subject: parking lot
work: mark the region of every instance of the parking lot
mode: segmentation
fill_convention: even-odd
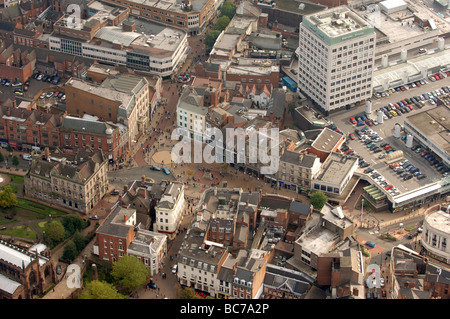
[[[19,87],[7,86],[0,84],[0,102],[4,102],[8,99],[13,100],[14,97],[23,98],[31,100],[35,98],[38,93],[43,89],[51,88],[55,88],[54,92],[55,91],[60,90],[63,85],[64,79],[57,85],[47,82],[39,81],[30,77],[29,82],[28,90],[23,90],[23,95],[18,95],[13,92]],[[57,98],[51,99],[47,100],[53,103],[61,101]],[[45,101],[40,101],[43,102]]]
[[[357,169],[362,173],[369,168],[376,170],[379,174],[385,178],[385,182],[381,185],[386,187],[392,184],[397,190],[395,194],[404,193],[438,180],[442,178],[443,174],[437,171],[435,166],[431,166],[429,161],[424,157],[421,156],[422,152],[417,153],[410,148],[406,147],[406,137],[402,138],[398,138],[394,137],[394,126],[397,123],[403,126],[405,118],[410,115],[437,107],[426,100],[422,108],[413,105],[410,112],[393,117],[389,119],[385,116],[383,122],[370,126],[365,123],[362,127],[350,122],[350,118],[365,115],[365,105],[349,110],[342,111],[329,115],[328,119],[334,123],[342,133],[348,136],[352,133],[355,135],[353,140],[349,138],[347,145],[350,151],[352,151],[370,165]],[[450,84],[450,78],[447,77],[433,82],[427,79],[427,83],[418,87],[410,88],[390,94],[388,96],[372,99],[372,112],[370,116],[371,119],[377,119],[377,112],[380,108],[403,100],[439,89]],[[404,158],[397,160],[399,162],[406,159],[427,178],[419,179],[415,176],[407,180],[405,180],[387,164],[384,158],[378,158],[382,154],[387,154],[387,150],[380,146],[385,144],[391,145],[392,149],[404,151]],[[377,134],[381,139],[373,143],[381,150],[376,153],[370,150],[367,146],[355,133],[355,129],[361,130],[365,128],[372,131],[371,135]],[[402,131],[401,136],[406,135]],[[413,141],[413,145],[418,144]]]

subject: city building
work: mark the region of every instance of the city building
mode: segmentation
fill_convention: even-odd
[[[428,211],[424,218],[422,235],[420,241],[425,254],[437,260],[450,264],[450,247],[446,245],[450,238],[450,214],[439,209],[432,211]]]
[[[302,272],[272,264],[267,264],[265,278],[264,276],[264,281],[262,298],[279,299],[304,299],[307,293],[313,284],[315,280]]]
[[[280,164],[277,176],[278,182],[280,186],[299,192],[310,192],[312,185],[312,179],[319,171],[321,166],[320,159],[317,155],[313,154],[300,153],[295,151],[287,150],[280,156]]]
[[[354,226],[352,221],[344,216],[338,213],[338,208],[332,208],[329,204],[325,204],[320,213],[313,213],[311,217],[302,230],[302,234],[294,241],[294,259],[304,264],[308,265],[313,269],[318,270],[320,265],[320,257],[329,253],[342,242],[353,234]]]
[[[34,50],[29,48],[19,48],[5,42],[0,41],[0,74],[2,74],[2,78],[5,78],[12,81],[16,81],[16,79],[22,83],[29,79],[33,73],[35,67],[36,61],[36,54]]]
[[[34,148],[38,148],[41,146],[47,146],[53,149],[60,146],[60,132],[62,119],[62,115],[53,114],[33,109],[15,107],[13,101],[13,106],[10,106],[5,103],[0,106],[0,140],[9,144],[14,149],[26,151],[30,151]]]
[[[193,87],[185,87],[180,95],[177,106],[177,126],[181,128],[180,133],[184,136],[194,140],[203,141],[206,130],[206,116],[210,107],[205,100],[205,89],[201,87],[197,89]]]
[[[332,298],[337,299],[345,298],[364,299],[365,297],[364,280],[365,262],[364,257],[358,247],[358,243],[354,241],[352,246],[341,250],[337,250],[321,256],[318,259],[317,277],[316,284],[319,286],[330,286]]]
[[[415,251],[403,245],[398,245],[392,249],[391,254],[390,269],[391,277],[386,288],[392,291],[392,299],[450,299],[448,287],[450,276],[450,270],[437,264],[432,263],[428,258],[419,254]]]
[[[56,275],[55,266],[50,258],[50,253],[46,246],[42,244],[34,245],[28,249],[23,247],[12,244],[0,239],[0,299],[32,299],[37,298],[56,282]]]
[[[186,206],[184,194],[184,185],[178,182],[169,182],[161,195],[160,199],[155,207],[155,219],[153,227],[154,231],[167,235],[171,240],[175,237],[181,222]]]
[[[125,155],[129,148],[129,140],[126,127],[106,122],[100,121],[96,118],[85,116],[81,118],[70,116],[65,116],[62,120],[60,130],[63,152],[68,153],[75,152],[73,150],[90,148],[92,150],[102,150],[104,154],[108,159],[111,164],[116,162]]]
[[[163,1],[157,0],[153,1],[137,0],[127,0],[123,1],[117,0],[105,0],[111,4],[125,6],[129,8],[132,15],[148,20],[183,30],[190,35],[194,35],[202,33],[211,20],[215,17],[218,9],[224,1],[202,0],[177,1],[173,0]]]
[[[99,203],[108,190],[108,180],[107,176],[108,166],[108,161],[100,149],[93,152],[88,152],[80,150],[73,154],[52,154],[51,156],[47,147],[43,159],[39,158],[33,160],[29,171],[24,179],[25,191],[26,197],[51,203],[66,209],[79,212],[83,214],[89,214],[96,204]]]
[[[111,211],[107,217],[96,231],[96,242],[93,247],[93,253],[101,259],[112,263],[127,254],[127,250],[131,243],[135,237],[135,227],[139,225],[136,222],[136,210],[131,208],[124,208],[116,203],[111,209]]]
[[[66,82],[65,88],[66,100],[66,110],[69,115],[83,117],[85,114],[97,117],[100,121],[112,122],[115,126],[120,124],[127,127],[129,147],[133,146],[135,142],[144,131],[148,128],[150,120],[148,82],[146,78],[129,74],[119,74],[114,77],[108,77],[100,84],[92,83],[78,79],[72,78]]]
[[[142,229],[138,229],[135,234],[135,236],[128,247],[127,252],[128,255],[137,257],[150,271],[150,275],[153,276],[161,273],[164,262],[164,259],[167,255],[167,236],[162,234]]]
[[[54,25],[54,30],[48,40],[50,50],[88,58],[112,65],[124,65],[134,69],[146,71],[158,76],[169,77],[176,72],[186,58],[188,48],[187,33],[181,30],[151,22],[145,19],[140,19],[130,16],[130,9],[94,1],[87,6],[88,17],[80,20],[80,24],[74,27],[69,14],[64,14]]]
[[[177,278],[182,287],[189,287],[206,293],[213,297],[217,295],[218,287],[217,276],[229,253],[221,244],[216,243],[205,240],[205,230],[194,227],[188,230],[185,238],[177,254],[177,263],[178,267]]]
[[[333,152],[322,165],[317,175],[312,179],[312,190],[323,191],[327,196],[336,197],[343,196],[347,199],[359,179],[354,174],[354,173],[358,167],[358,158],[349,156],[339,153]]]
[[[346,6],[341,6],[325,10],[309,15],[304,16],[300,26],[299,39],[298,86],[301,92],[307,96],[326,113],[344,108],[349,108],[366,101],[372,94],[372,79],[375,51],[375,33],[373,27]]]

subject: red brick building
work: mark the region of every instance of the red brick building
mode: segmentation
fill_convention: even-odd
[[[127,249],[133,239],[134,239],[135,235],[134,229],[136,225],[136,210],[132,209],[124,208],[119,205],[117,205],[111,212],[97,230],[96,235],[96,245],[94,245],[94,254],[98,254],[99,258],[112,263],[127,254]]]
[[[36,54],[33,49],[21,48],[14,47],[12,44],[8,44],[4,42],[0,42],[0,74],[2,74],[2,78],[6,78],[10,80],[18,79],[19,81],[23,82],[29,79],[33,73],[35,67],[36,61]]]
[[[0,139],[8,142],[11,147],[21,150],[30,150],[35,146],[49,146],[53,148],[60,146],[60,128],[62,115],[57,115],[35,110],[31,110],[4,105],[0,105]]]

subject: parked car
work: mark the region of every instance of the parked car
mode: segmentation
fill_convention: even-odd
[[[173,265],[172,269],[172,273],[175,274],[177,273],[178,269],[178,265],[176,264],[174,265]]]
[[[170,171],[166,168],[163,168],[162,170],[166,175],[170,175]]]
[[[24,154],[23,157],[23,159],[28,161],[32,161],[32,156],[29,154]]]
[[[161,171],[161,168],[157,166],[152,165],[151,167],[150,165],[150,170]]]
[[[120,192],[118,192],[120,191],[115,189],[111,191],[110,194],[110,195],[115,196],[115,195],[119,195]]]
[[[371,242],[372,241],[368,241],[364,244],[372,248],[375,248],[376,247],[375,243]]]

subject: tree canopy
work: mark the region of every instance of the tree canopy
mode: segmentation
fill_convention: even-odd
[[[218,36],[220,35],[221,31],[215,30],[211,30],[206,34],[204,42],[209,52],[211,50]]]
[[[18,166],[19,164],[19,160],[17,156],[15,154],[12,159],[12,163],[14,166]]]
[[[149,270],[137,257],[125,255],[117,261],[113,263],[111,274],[119,289],[129,293],[134,289],[141,287],[147,282],[147,278],[149,274]]]
[[[228,16],[224,15],[226,16],[222,16],[219,18],[218,19],[215,26],[215,30],[221,31],[225,30],[229,23],[230,23],[231,19]]]
[[[16,195],[14,194],[10,185],[5,185],[2,191],[0,191],[0,207],[3,208],[7,208],[15,206],[19,203],[18,202]]]
[[[226,16],[230,18],[231,19],[233,18],[236,12],[236,6],[233,2],[227,1],[225,1],[222,6],[220,16]]]
[[[120,294],[114,286],[115,285],[103,281],[93,280],[95,281],[88,282],[85,286],[82,293],[78,295],[78,299],[124,299],[125,297],[124,295]]]
[[[327,201],[328,200],[325,194],[321,191],[316,191],[312,193],[310,197],[310,202],[313,207],[317,210],[321,210]]]
[[[63,253],[61,258],[62,260],[71,262],[72,261],[76,258],[79,252],[78,251],[75,243],[73,242],[75,241],[70,240],[64,247]]]

